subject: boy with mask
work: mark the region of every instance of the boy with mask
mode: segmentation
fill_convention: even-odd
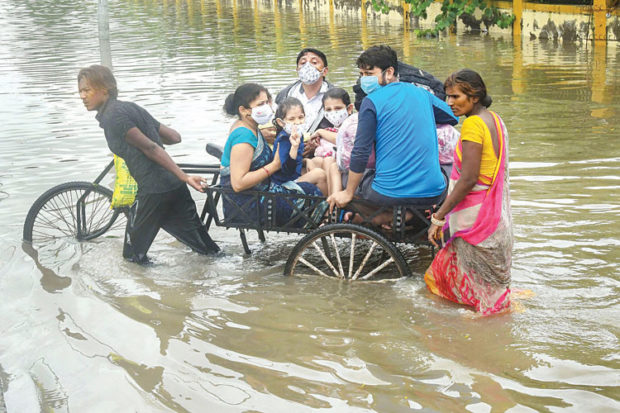
[[[163,144],[175,144],[181,142],[181,136],[174,130],[158,122],[145,110],[134,103],[117,100],[117,90],[116,81],[109,68],[97,64],[80,70],[78,77],[79,95],[88,111],[97,111],[96,118],[103,129],[110,150],[124,159],[131,174],[138,184],[138,192],[128,216],[123,253],[123,257],[138,263],[148,263],[147,253],[160,227],[197,252],[205,254],[219,251],[218,247],[209,236],[197,213],[195,204],[185,184],[191,185],[195,189],[203,193],[203,185],[207,183],[199,176],[188,175],[177,166],[163,148]]]
[[[328,198],[330,205],[344,207],[356,196],[381,206],[398,205],[427,206],[440,203],[445,195],[446,182],[440,168],[435,118],[448,119],[453,125],[458,122],[448,105],[427,91],[411,84],[398,81],[398,66],[396,52],[386,45],[372,47],[362,53],[357,60],[360,76],[360,85],[367,95],[361,103],[358,127],[350,161],[350,170],[346,189],[335,193]],[[376,170],[365,171],[365,167],[374,146],[376,157]],[[391,213],[374,221],[380,225],[382,219],[390,220]]]

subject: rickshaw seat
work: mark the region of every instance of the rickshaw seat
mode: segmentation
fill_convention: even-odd
[[[211,143],[207,143],[206,146],[206,151],[209,155],[213,156],[219,160],[220,162],[223,154],[223,147],[220,145],[215,144]]]

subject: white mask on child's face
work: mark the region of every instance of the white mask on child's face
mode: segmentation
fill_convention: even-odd
[[[293,129],[295,129],[298,134],[303,135],[307,130],[307,126],[305,122],[301,124],[294,124],[288,122],[284,124],[283,129],[288,135],[292,135],[293,133]]]
[[[348,112],[346,108],[345,108],[338,110],[326,111],[325,113],[325,117],[334,127],[338,128],[348,116]]]
[[[273,116],[273,110],[271,106],[267,102],[265,104],[252,108],[251,116],[258,125],[266,124],[266,123],[270,122]]]

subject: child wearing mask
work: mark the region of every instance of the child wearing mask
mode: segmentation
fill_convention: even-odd
[[[317,144],[314,154],[315,158],[313,167],[322,167],[322,158],[334,158],[336,150],[336,136],[338,129],[342,124],[346,118],[350,116],[353,110],[349,94],[343,88],[332,88],[325,93],[322,101],[325,117],[334,127],[319,129],[310,137],[316,140]]]
[[[302,176],[302,163],[304,147],[303,136],[306,131],[305,112],[302,103],[296,98],[289,97],[283,100],[279,105],[276,112],[274,122],[276,127],[277,135],[274,144],[274,150],[277,150],[281,163],[281,169],[272,175],[272,182],[279,184],[283,184],[290,181],[298,182],[307,182],[316,185],[325,195],[327,192],[327,180],[325,171],[319,168],[313,169]]]
[[[327,175],[329,194],[342,190],[346,185],[348,174],[351,152],[353,148],[358,124],[358,112],[352,113],[354,104],[347,104],[347,110],[350,115],[342,121],[336,134],[336,154],[335,158],[328,161],[324,165]],[[375,168],[375,155],[373,150],[369,158],[366,168],[371,169]],[[348,93],[343,101],[349,101]],[[355,110],[359,109],[356,105]]]
[[[346,135],[352,135],[354,139],[357,126],[357,114],[352,115],[353,109],[349,94],[343,88],[332,88],[325,93],[323,100],[323,107],[325,114],[325,118],[331,122],[334,126],[333,128],[326,128],[317,130],[311,137],[317,141],[317,147],[314,158],[307,161],[307,167],[309,171],[315,168],[321,168],[327,173],[328,193],[330,194],[334,191],[332,182],[336,182],[339,187],[340,175],[336,166],[336,161],[338,154],[337,136],[342,128],[347,130]]]

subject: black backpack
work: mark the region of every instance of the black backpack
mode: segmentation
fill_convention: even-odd
[[[427,72],[413,66],[398,61],[398,68],[399,78],[401,82],[411,83],[417,86],[425,89],[441,100],[445,100],[446,97],[443,83],[438,78]],[[362,100],[366,95],[361,88],[358,80],[356,84],[352,87],[355,94],[355,105],[358,110]]]

